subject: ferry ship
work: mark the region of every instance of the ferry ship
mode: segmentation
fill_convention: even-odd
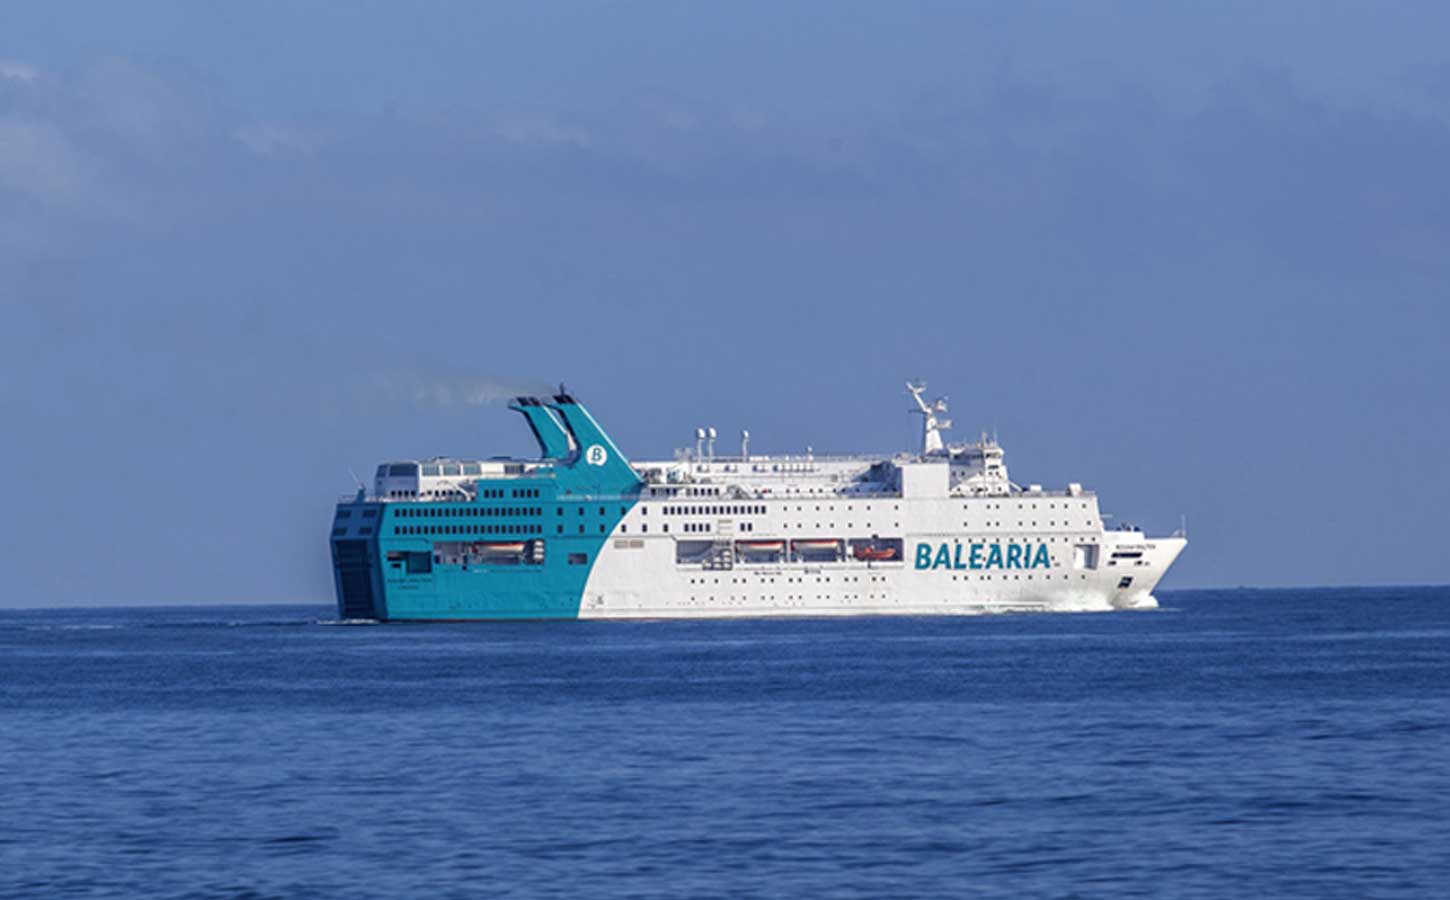
[[[539,446],[539,459],[435,459],[391,462],[378,466],[371,491],[364,486],[337,504],[330,540],[339,615],[344,619],[398,621],[968,614],[1025,611],[1139,609],[1156,607],[1152,591],[1187,543],[1185,534],[1150,538],[1131,524],[1108,529],[1094,493],[1073,482],[1058,491],[1010,480],[1001,445],[987,436],[963,445],[945,441],[947,403],[924,399],[925,384],[906,384],[923,424],[919,453],[874,456],[762,455],[750,453],[748,432],[742,432],[740,455],[715,454],[716,430],[697,429],[694,444],[665,461],[630,461],[582,404],[563,389],[551,398],[519,397],[508,407],[524,418]]]

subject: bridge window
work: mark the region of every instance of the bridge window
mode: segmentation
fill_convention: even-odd
[[[426,465],[421,467],[422,474],[425,476],[438,476],[441,474],[439,465]]]

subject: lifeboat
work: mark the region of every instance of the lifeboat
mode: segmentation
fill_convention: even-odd
[[[472,544],[472,548],[474,555],[487,556],[508,556],[522,554],[525,548],[525,542],[484,542]]]
[[[749,540],[737,541],[737,546],[744,551],[757,551],[761,552],[772,551],[780,551],[784,549],[784,540]]]
[[[824,551],[830,550],[833,551],[839,548],[840,541],[833,539],[806,539],[793,541],[794,549],[801,550]]]
[[[858,560],[869,561],[885,561],[895,559],[897,551],[894,547],[886,546],[861,545],[856,547],[853,552],[854,558]]]

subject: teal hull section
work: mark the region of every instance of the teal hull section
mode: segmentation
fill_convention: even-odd
[[[527,516],[487,516],[490,504],[395,504],[359,503],[340,505],[338,523],[363,521],[363,513],[374,511],[367,519],[378,523],[377,534],[368,536],[333,536],[333,555],[341,617],[410,621],[482,619],[577,619],[590,572],[617,522],[634,506],[634,498],[614,497],[535,502]],[[456,561],[444,548],[489,541],[512,541],[515,536],[486,533],[485,528],[531,530],[517,536],[519,543],[542,543],[541,562]],[[428,529],[422,534],[407,533],[414,529]]]
[[[340,617],[406,621],[482,619],[577,619],[590,573],[610,534],[638,500],[642,482],[614,443],[581,404],[562,393],[551,403],[523,397],[511,407],[525,416],[545,455],[537,470],[521,477],[479,479],[474,501],[378,502],[363,498],[339,504],[333,523],[332,549]]]

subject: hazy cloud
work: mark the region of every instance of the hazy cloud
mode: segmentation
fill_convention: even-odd
[[[69,139],[53,125],[11,116],[0,118],[0,187],[49,202],[72,203],[80,197],[89,181],[88,165]]]
[[[253,153],[263,156],[310,155],[323,145],[323,137],[320,132],[274,122],[261,122],[237,128],[233,133],[236,140]]]
[[[590,146],[592,142],[589,134],[581,129],[565,125],[546,114],[505,119],[495,126],[495,134],[515,144],[532,145],[565,145],[583,148]]]
[[[23,82],[34,82],[39,76],[39,70],[35,67],[19,61],[11,60],[0,60],[0,79],[8,79]]]

